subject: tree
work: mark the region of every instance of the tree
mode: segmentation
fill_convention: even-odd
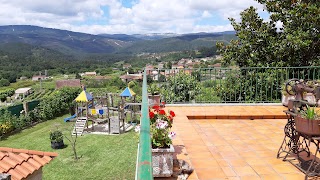
[[[187,74],[183,72],[180,72],[174,76],[169,77],[166,83],[162,87],[162,89],[161,94],[164,96],[165,102],[188,102],[192,100],[195,100],[196,96],[201,92],[200,82],[198,82],[194,76]]]
[[[80,77],[79,73],[76,73],[75,79],[81,79],[81,75]]]
[[[170,60],[166,65],[167,70],[168,69],[172,69],[172,62]]]
[[[241,13],[241,22],[237,23],[235,19],[230,18],[231,23],[235,30],[238,38],[237,40],[232,40],[229,45],[225,45],[221,42],[217,43],[218,50],[223,56],[225,64],[230,64],[233,60],[241,67],[250,67],[254,66],[258,67],[263,66],[303,66],[320,65],[320,32],[320,1],[316,0],[255,0],[264,5],[266,10],[271,14],[269,22],[264,21],[258,14],[256,8],[250,7]],[[282,28],[277,29],[276,24],[282,24]]]
[[[10,84],[9,80],[5,79],[1,78],[3,79],[0,79],[0,87],[7,86],[11,85]]]

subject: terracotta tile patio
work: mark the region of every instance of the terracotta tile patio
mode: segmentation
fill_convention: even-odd
[[[177,132],[177,138],[173,139],[176,151],[176,158],[187,160],[195,170],[188,179],[198,179],[202,180],[221,179],[271,179],[269,180],[284,179],[292,180],[297,179],[304,179],[304,174],[288,162],[276,158],[277,152],[282,142],[284,136],[283,129],[287,121],[285,114],[283,112],[286,108],[282,106],[208,106],[202,107],[198,106],[190,107],[167,107],[166,108],[174,111],[176,115],[173,126],[173,131]],[[233,119],[236,115],[237,119]]]

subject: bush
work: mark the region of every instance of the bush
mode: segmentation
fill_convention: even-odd
[[[182,72],[181,72],[170,78],[169,77],[166,84],[164,84],[161,93],[164,96],[165,102],[189,102],[190,100],[194,100],[196,96],[200,93],[201,88],[200,86],[200,82],[197,81],[195,77]]]
[[[7,97],[11,97],[15,92],[16,91],[12,88],[10,88],[0,91],[0,99],[3,103],[7,98]]]
[[[9,86],[10,84],[9,80],[5,79],[1,78],[3,79],[0,79],[0,87]]]
[[[50,134],[50,138],[51,142],[55,142],[56,143],[64,141],[63,140],[63,135],[61,131],[57,130],[53,131],[51,131]]]
[[[72,104],[72,102],[78,95],[81,91],[81,89],[79,88],[75,88],[65,87],[58,90],[57,90],[48,96],[42,99],[42,100],[39,105],[40,114],[42,119],[44,120],[48,120],[68,112],[69,109]]]
[[[248,102],[257,102],[266,101],[273,102],[281,98],[280,88],[279,84],[283,83],[284,80],[281,76],[285,75],[284,70],[280,69],[264,69],[258,70],[252,69],[253,70],[246,69],[241,70],[235,70],[226,72],[225,77],[222,83],[214,87],[214,91],[218,93],[217,94],[223,101],[232,102],[237,102],[241,101]]]
[[[7,110],[5,111],[0,116],[0,136],[2,136],[3,135],[11,132],[19,126],[16,122],[17,118],[17,117],[13,115],[8,111]]]

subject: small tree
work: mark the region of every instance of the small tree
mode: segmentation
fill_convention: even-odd
[[[167,83],[164,85],[165,87],[161,93],[164,97],[166,102],[187,102],[191,100],[194,100],[200,91],[201,87],[200,86],[200,82],[196,80],[194,76],[187,74],[183,72],[181,72],[172,77],[168,78]]]
[[[76,136],[72,136],[72,134],[70,134],[69,138],[68,136],[64,134],[64,136],[70,143],[71,144],[74,156],[74,158],[76,161],[81,158],[79,157],[78,156],[76,147],[77,143],[77,139],[78,135],[77,134],[76,129],[74,129],[75,135]]]

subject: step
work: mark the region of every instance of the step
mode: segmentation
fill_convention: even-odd
[[[83,126],[87,124],[85,123],[76,123],[75,126],[79,126],[77,125]]]
[[[75,122],[87,122],[87,120],[78,120]]]

